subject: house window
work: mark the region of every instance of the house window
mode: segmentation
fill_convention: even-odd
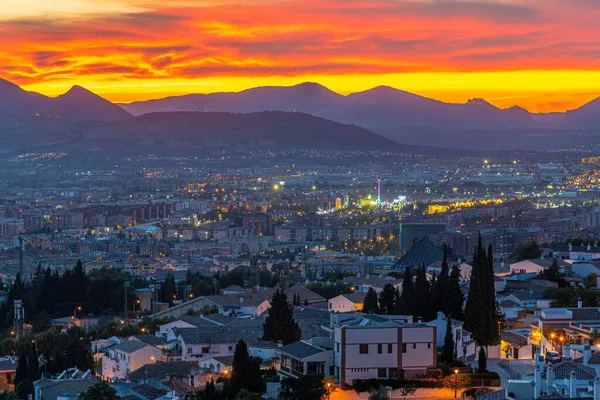
[[[377,345],[378,349],[378,354],[381,354],[382,352],[382,344],[379,344]]]
[[[359,347],[359,353],[362,354],[368,354],[368,344],[360,344]]]
[[[228,351],[233,351],[233,346],[228,346]]]
[[[187,354],[191,354],[193,349],[191,348],[193,347],[188,347],[187,350]]]
[[[387,376],[387,369],[385,368],[378,368],[378,378],[386,378]]]
[[[340,353],[340,343],[336,343],[336,349],[337,353]]]
[[[387,351],[389,354],[393,352],[392,351],[393,347],[391,343],[387,345],[388,349]]]
[[[431,349],[431,343],[428,343],[428,349]]]
[[[202,347],[201,351],[202,351],[203,354],[209,353],[209,347]]]
[[[403,353],[407,353],[407,345],[408,344],[404,343],[402,345],[402,351]]]
[[[416,349],[416,343],[413,343],[413,349]]]

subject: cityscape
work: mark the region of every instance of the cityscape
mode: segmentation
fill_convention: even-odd
[[[0,120],[0,400],[352,400],[461,399],[485,400],[600,399],[600,154],[599,5],[593,1],[413,0],[354,2],[296,0],[250,1],[58,0],[51,2],[7,1],[0,20]]]

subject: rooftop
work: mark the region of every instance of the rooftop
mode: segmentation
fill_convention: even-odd
[[[280,352],[291,356],[298,359],[301,359],[315,355],[325,351],[325,350],[315,346],[309,344],[303,341],[297,341],[284,346],[279,349]]]

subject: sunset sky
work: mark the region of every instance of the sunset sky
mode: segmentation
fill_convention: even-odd
[[[318,82],[341,94],[386,85],[446,101],[463,102],[472,97],[482,97],[501,107],[520,105],[532,111],[562,111],[580,106],[600,95],[600,0],[210,0],[0,0],[0,76],[31,90],[54,96],[65,92],[72,84],[79,84],[113,101],[126,102],[182,94],[240,90],[263,85],[290,85],[306,81]]]

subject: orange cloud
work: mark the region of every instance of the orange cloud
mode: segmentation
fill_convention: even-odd
[[[237,1],[73,0],[56,0],[55,12],[47,6],[38,13],[11,8],[0,20],[0,76],[30,89],[53,95],[63,92],[72,84],[84,85],[115,101],[129,101],[176,94],[242,89],[265,84],[293,84],[308,80],[316,81],[343,93],[385,84],[448,101],[463,101],[470,97],[486,97],[499,106],[521,105],[532,110],[561,110],[577,106],[600,94],[600,25],[600,3],[595,0],[392,0],[241,0]],[[106,2],[106,14],[98,13],[101,2]]]

